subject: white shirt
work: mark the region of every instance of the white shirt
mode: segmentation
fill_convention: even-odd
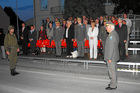
[[[25,27],[22,27],[22,33],[24,31]]]
[[[68,38],[68,32],[69,28],[67,28],[66,31],[66,38]]]
[[[88,35],[90,40],[90,37],[94,37],[94,39],[97,39],[98,33],[99,32],[98,27],[94,27],[94,28],[93,30],[91,26],[88,31]]]

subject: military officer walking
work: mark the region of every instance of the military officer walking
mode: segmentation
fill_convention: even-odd
[[[114,29],[115,27],[113,23],[109,22],[107,22],[106,27],[106,29],[109,34],[106,40],[105,46],[105,50],[104,59],[107,63],[109,77],[111,81],[110,80],[110,85],[109,83],[107,88],[106,86],[106,90],[112,90],[117,88],[117,74],[116,76],[117,68],[117,63],[119,60],[120,59],[119,54],[119,50],[118,46],[119,42],[119,38],[118,34]]]
[[[19,47],[17,41],[17,39],[14,33],[14,27],[13,26],[9,26],[8,28],[9,32],[5,37],[4,41],[4,45],[6,52],[6,53],[8,56],[9,62],[10,60],[9,66],[10,64],[11,75],[14,76],[18,74],[20,73],[16,72],[15,68],[16,69],[17,56],[17,52],[21,51],[19,49]]]

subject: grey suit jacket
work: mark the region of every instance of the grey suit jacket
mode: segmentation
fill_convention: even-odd
[[[86,39],[87,34],[85,25],[81,25],[77,24],[75,27],[75,37],[77,40],[78,41],[84,41],[85,37]]]
[[[115,30],[111,32],[108,36],[106,40],[105,46],[105,50],[104,59],[105,61],[112,60],[114,62],[119,61],[120,57],[119,54],[119,50],[118,46],[119,42],[119,38],[118,34]]]
[[[64,29],[60,26],[61,27],[57,28],[55,26],[53,34],[53,39],[56,41],[61,41],[59,40],[63,39],[64,33]]]

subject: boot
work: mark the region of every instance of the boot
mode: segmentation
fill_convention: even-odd
[[[16,72],[16,69],[15,69],[13,69],[14,75],[18,75],[20,73]]]
[[[11,69],[11,75],[14,76],[14,69]]]

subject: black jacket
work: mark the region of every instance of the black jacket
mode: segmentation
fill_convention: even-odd
[[[118,32],[120,43],[124,42],[124,40],[127,40],[127,26],[123,24],[122,25],[120,29],[119,25],[120,24],[116,25],[115,30]]]
[[[74,25],[72,24],[69,29],[68,32],[68,39],[73,39],[74,37]],[[66,39],[66,32],[67,28],[66,27],[64,34],[64,39]]]

